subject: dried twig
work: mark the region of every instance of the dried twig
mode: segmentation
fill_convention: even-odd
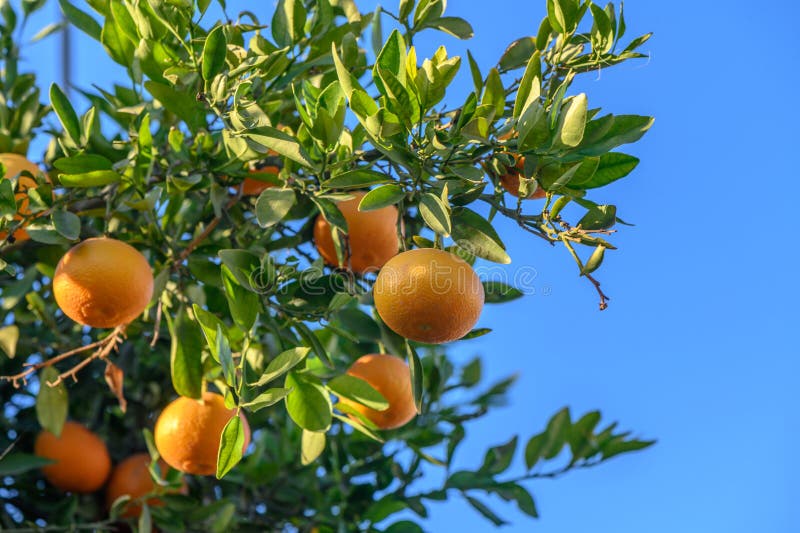
[[[17,374],[9,376],[0,376],[0,380],[11,382],[14,388],[19,388],[21,383],[26,386],[29,376],[38,370],[45,367],[52,366],[74,355],[95,349],[96,351],[71,369],[59,375],[55,382],[47,384],[50,386],[55,386],[62,382],[64,378],[71,377],[77,382],[75,375],[92,361],[96,359],[105,358],[116,348],[123,338],[126,325],[116,327],[109,336],[103,339],[75,349],[65,352],[46,360],[35,364],[29,363],[24,364],[28,368]]]
[[[584,273],[583,276],[587,278],[594,286],[599,295],[600,299],[599,306],[600,311],[605,310],[608,306],[607,301],[611,299],[602,291],[600,282],[587,273]]]

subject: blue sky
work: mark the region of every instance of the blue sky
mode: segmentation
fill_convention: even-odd
[[[451,347],[455,358],[463,362],[480,353],[489,379],[520,373],[509,404],[473,426],[458,461],[461,468],[478,467],[485,447],[503,443],[513,430],[526,437],[541,430],[551,413],[568,404],[575,415],[599,407],[607,421],[616,420],[642,437],[659,439],[656,447],[556,481],[538,481],[531,486],[543,518],[532,523],[508,504],[492,500],[501,516],[513,523],[503,531],[630,533],[715,532],[735,533],[800,531],[796,500],[800,493],[800,462],[793,446],[800,432],[800,414],[797,408],[798,340],[790,333],[797,330],[800,289],[793,213],[800,186],[796,166],[800,48],[793,37],[800,10],[794,2],[656,2],[629,0],[625,5],[630,36],[654,30],[655,36],[644,48],[651,58],[585,77],[575,88],[588,93],[590,105],[613,113],[654,115],[657,123],[639,144],[625,149],[643,160],[633,175],[593,196],[595,200],[617,204],[620,217],[636,224],[613,237],[621,250],[608,254],[599,276],[612,299],[608,311],[598,313],[593,288],[575,275],[575,266],[563,250],[551,248],[506,222],[499,226],[513,259],[510,273],[524,266],[536,268],[535,293],[508,305],[487,307],[478,326],[494,328],[492,335]],[[422,55],[441,43],[460,55],[468,46],[486,73],[512,39],[534,33],[544,12],[545,1],[495,0],[491,3],[451,0],[448,13],[470,19],[477,36],[466,44],[434,32],[418,40]],[[77,39],[75,78],[79,85],[107,85],[123,76],[91,41]],[[491,531],[491,526],[459,499],[431,507],[430,531]],[[43,84],[59,78],[56,40],[48,40],[24,52],[36,62]],[[459,103],[471,83],[465,67],[451,101]],[[52,2],[31,26],[54,19],[57,7]],[[516,460],[512,474],[523,472],[521,461]],[[366,10],[376,3],[361,1]]]

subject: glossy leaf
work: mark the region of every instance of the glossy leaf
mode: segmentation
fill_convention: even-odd
[[[241,461],[245,439],[245,435],[242,422],[240,416],[232,416],[226,424],[222,432],[217,461],[216,478],[221,479]]]
[[[55,382],[59,375],[59,371],[53,366],[43,368],[39,375],[39,391],[36,398],[36,414],[40,425],[45,429],[53,433],[56,437],[60,436],[64,424],[67,418],[69,401],[67,391],[63,382],[52,388],[48,383]]]

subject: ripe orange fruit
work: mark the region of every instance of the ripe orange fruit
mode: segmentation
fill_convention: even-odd
[[[346,241],[350,250],[344,250],[344,262],[339,264],[329,224],[321,214],[317,217],[314,228],[314,240],[318,251],[327,264],[349,269],[360,274],[377,271],[391,258],[398,253],[399,243],[397,232],[398,211],[393,205],[371,211],[358,212],[358,206],[366,192],[352,192],[352,198],[336,203],[347,222],[348,232]]]
[[[508,172],[500,177],[500,183],[504,189],[515,197],[519,197],[520,174],[524,172],[525,156],[519,156],[515,167],[508,169]],[[546,197],[546,191],[539,185],[533,193],[528,196],[529,199],[540,199]]]
[[[55,463],[42,467],[43,476],[54,486],[64,491],[80,493],[90,493],[100,488],[106,480],[111,470],[111,461],[105,443],[95,434],[79,423],[67,421],[64,425],[59,438],[46,429],[39,433],[34,443],[34,453],[38,456],[54,460]]]
[[[186,473],[198,475],[212,475],[216,473],[216,466],[222,432],[226,424],[235,414],[235,410],[225,407],[223,396],[212,392],[205,392],[202,400],[180,397],[172,402],[163,410],[156,423],[154,434],[156,446],[161,456],[171,467]],[[244,414],[240,414],[245,436],[243,452],[250,443],[250,429]]]
[[[386,325],[403,337],[420,342],[439,344],[459,339],[471,330],[479,318],[484,302],[484,290],[480,280],[470,265],[455,255],[438,249],[424,248],[406,251],[390,259],[381,270],[373,287],[375,307]]]
[[[5,168],[5,173],[0,179],[10,179],[21,174],[21,172],[26,171],[35,176],[42,172],[40,168],[20,154],[12,153],[1,153],[0,160]],[[24,175],[19,177],[17,192],[14,197],[18,200],[19,210],[18,214],[14,216],[14,220],[22,220],[23,217],[30,214],[28,196],[27,191],[38,187],[35,180],[30,177]],[[28,240],[29,236],[27,232],[24,228],[19,228],[14,232],[13,237],[16,241],[21,241]],[[0,239],[5,237],[6,233],[0,233]]]
[[[106,506],[110,509],[114,502],[122,496],[126,495],[130,496],[130,500],[121,514],[121,518],[130,518],[139,516],[141,512],[141,502],[137,500],[154,491],[156,487],[148,468],[152,457],[147,453],[140,453],[129,456],[117,465],[113,470],[106,489]],[[146,500],[147,505],[151,507],[164,505],[158,497],[151,497]],[[169,467],[162,459],[160,463],[162,476]]]
[[[58,263],[53,280],[53,290],[56,301],[63,312],[78,323],[97,328],[111,328],[130,322],[143,312],[152,297],[154,280],[151,267],[141,253],[127,243],[111,238],[92,238],[79,243],[67,252]]]
[[[362,414],[379,428],[384,430],[393,429],[403,426],[417,415],[413,397],[410,372],[407,363],[397,356],[382,354],[371,354],[363,356],[356,360],[346,373],[366,381],[388,401],[389,407],[383,411],[374,410],[359,403],[340,397],[340,403],[347,405]]]
[[[257,179],[246,177],[242,183],[242,195],[247,196],[251,196],[258,195],[268,188],[275,187],[277,183],[274,183],[278,178],[280,170],[277,166],[266,166],[261,168],[251,170],[249,174],[262,177],[262,179]],[[262,181],[263,178],[268,181]]]

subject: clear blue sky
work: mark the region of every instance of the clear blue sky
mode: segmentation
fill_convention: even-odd
[[[799,314],[798,254],[794,224],[800,179],[796,166],[800,51],[795,35],[800,8],[794,1],[662,2],[627,0],[628,35],[656,32],[644,49],[652,58],[590,76],[576,87],[589,93],[589,103],[611,112],[655,115],[657,123],[643,141],[628,150],[643,160],[633,175],[592,198],[619,205],[619,215],[637,226],[623,229],[614,239],[621,249],[608,255],[599,276],[612,299],[609,310],[599,313],[593,288],[576,276],[575,267],[562,249],[552,249],[507,223],[500,227],[514,261],[510,271],[528,265],[537,269],[536,293],[504,306],[487,307],[479,325],[494,328],[494,334],[452,348],[458,361],[483,354],[487,376],[495,379],[518,371],[521,376],[508,405],[473,426],[458,462],[463,467],[478,467],[485,447],[503,442],[513,430],[526,437],[540,430],[550,415],[566,404],[577,414],[596,408],[641,436],[660,440],[656,447],[558,480],[531,484],[542,518],[531,523],[510,505],[492,500],[501,515],[512,523],[507,532],[688,533],[799,532],[800,462],[795,447],[800,431],[797,386],[800,369],[797,333]],[[486,72],[511,40],[534,33],[544,12],[545,1],[497,0],[490,2],[451,0],[448,13],[471,19],[477,36],[466,43],[432,33],[418,43],[427,54],[442,40],[454,54],[469,48]],[[491,526],[457,498],[432,508],[429,531],[491,531]],[[76,83],[106,86],[123,73],[106,61],[94,42],[77,40]],[[45,83],[58,76],[55,39],[28,49]],[[31,26],[53,19],[57,9],[54,1]],[[459,78],[458,101],[470,83],[466,67]],[[515,461],[514,473],[522,473],[522,461]],[[375,2],[360,1],[366,10]]]

